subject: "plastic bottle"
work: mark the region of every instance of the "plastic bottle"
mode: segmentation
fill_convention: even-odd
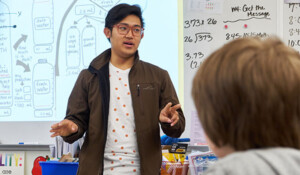
[[[33,0],[32,13],[32,19],[33,37],[35,46],[34,51],[40,53],[47,52],[51,52],[52,50],[52,45],[54,41],[54,15],[53,13],[54,9],[53,4],[53,0]]]
[[[66,37],[66,64],[67,68],[79,68],[80,64],[80,43],[80,33],[77,27],[73,26],[67,30]]]
[[[96,31],[95,27],[91,26],[92,25],[88,25],[83,29],[82,36],[82,51],[83,65],[86,67],[88,67],[90,63],[96,56]]]
[[[52,113],[46,110],[50,108],[51,110],[54,105],[54,67],[50,64],[48,63],[46,59],[39,59],[37,64],[34,66],[33,71],[33,103],[34,109],[40,110],[37,117],[41,117],[45,116],[46,117],[52,115]],[[46,111],[41,111],[41,109],[45,110]]]

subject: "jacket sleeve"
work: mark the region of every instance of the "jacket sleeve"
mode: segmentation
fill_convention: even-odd
[[[163,80],[162,85],[160,91],[160,111],[165,107],[167,103],[171,102],[173,106],[180,103],[179,102],[175,89],[167,71],[163,71],[163,76],[162,74]],[[169,136],[172,137],[180,137],[183,132],[184,132],[185,128],[185,118],[182,110],[181,108],[177,110],[179,116],[179,120],[175,125],[171,127],[169,123],[161,123],[161,127],[164,133]]]
[[[88,102],[88,83],[87,78],[89,73],[90,74],[87,70],[83,70],[78,77],[78,78],[69,97],[68,102],[66,115],[65,119],[67,119],[73,121],[78,127],[78,132],[75,133],[65,137],[63,137],[64,141],[69,142],[67,143],[72,143],[82,137],[86,130],[87,130],[89,119],[89,114],[90,112]]]

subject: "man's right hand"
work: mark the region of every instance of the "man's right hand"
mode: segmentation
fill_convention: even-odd
[[[70,120],[66,119],[65,119],[60,122],[52,125],[51,128],[53,128],[49,131],[54,134],[51,135],[51,137],[62,136],[67,136],[77,132],[78,131],[78,127],[75,123]]]

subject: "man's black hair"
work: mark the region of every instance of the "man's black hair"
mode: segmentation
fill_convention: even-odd
[[[144,23],[140,6],[136,5],[131,5],[123,3],[121,4],[119,4],[110,9],[106,17],[105,22],[105,27],[109,28],[111,31],[114,25],[118,23],[128,16],[130,15],[134,15],[138,17],[140,19],[142,28],[144,27]]]

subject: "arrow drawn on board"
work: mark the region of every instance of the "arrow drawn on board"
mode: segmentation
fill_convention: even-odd
[[[27,39],[27,35],[24,35],[22,34],[21,38],[17,39],[19,40],[13,45],[15,46],[13,46],[16,51],[17,49],[21,43],[22,42],[24,41],[25,43]]]
[[[56,52],[55,67],[55,75],[58,76],[59,76],[59,69],[58,60],[59,52],[60,42],[62,31],[63,26],[67,16],[71,10],[74,5],[78,0],[73,0],[73,1],[66,11],[61,21],[58,33],[57,41],[56,46]]]
[[[21,66],[25,69],[24,72],[30,72],[30,69],[28,63],[27,65],[21,61],[19,60],[17,60],[16,65],[20,65]]]

